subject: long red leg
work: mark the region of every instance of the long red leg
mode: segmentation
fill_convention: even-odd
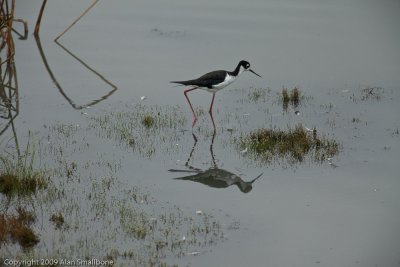
[[[190,106],[194,119],[192,124],[192,128],[193,128],[197,121],[197,117],[195,113],[191,103],[187,95],[187,93],[198,88],[199,87],[195,87],[184,91],[184,94]]]
[[[216,128],[213,117],[212,111],[215,95],[215,93],[213,93],[213,95],[209,111],[210,116],[213,124],[214,132],[216,131]]]

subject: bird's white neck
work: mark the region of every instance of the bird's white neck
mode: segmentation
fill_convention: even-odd
[[[242,66],[240,66],[239,71],[236,77],[240,76],[246,69]]]

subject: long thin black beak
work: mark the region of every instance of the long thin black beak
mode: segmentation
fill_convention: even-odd
[[[253,70],[249,69],[248,68],[249,71],[258,76],[262,78],[259,74],[255,73]]]
[[[249,182],[252,184],[254,182],[264,174],[262,172],[261,174],[256,177],[256,178]]]

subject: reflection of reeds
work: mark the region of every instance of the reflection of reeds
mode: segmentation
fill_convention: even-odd
[[[117,89],[117,87],[109,81],[103,76],[74,54],[61,44],[57,41],[54,42],[58,45],[66,52],[80,63],[86,68],[93,73],[111,87],[111,90],[106,94],[102,96],[98,99],[93,100],[85,105],[77,105],[65,92],[53,73],[47,60],[42,47],[39,36],[36,36],[36,42],[42,59],[46,69],[48,72],[53,82],[63,96],[74,109],[82,109],[87,107],[92,106],[106,99],[114,93]]]
[[[55,43],[71,56],[75,59],[87,69],[93,73],[108,85],[112,88],[110,91],[98,99],[95,99],[88,103],[83,105],[77,105],[65,92],[53,73],[48,63],[42,47],[38,33],[39,33],[40,24],[43,13],[47,0],[43,0],[42,4],[37,21],[35,29],[35,37],[37,45],[45,67],[54,83],[60,92],[63,96],[70,104],[74,109],[82,109],[96,104],[106,99],[114,93],[117,89],[117,87],[109,81],[102,75],[95,70],[73,53],[60,43],[58,40],[61,37],[85,15],[99,0],[93,0],[92,4],[80,15],[73,21],[71,25],[66,28],[62,33],[55,38]]]
[[[11,126],[17,151],[19,153],[18,145],[18,141],[14,124],[14,119],[18,116],[19,112],[19,103],[18,88],[17,77],[14,63],[4,65],[0,65],[0,73],[1,77],[0,82],[0,119],[7,121],[4,124],[3,121],[0,121],[0,136]]]
[[[0,120],[0,136],[7,131],[7,129],[11,126],[14,141],[18,156],[20,154],[19,149],[18,140],[14,123],[14,119],[18,116],[19,112],[19,102],[18,87],[17,76],[15,66],[11,56],[6,60],[7,64],[1,64],[0,67]],[[11,38],[11,33],[8,37]]]
[[[0,117],[4,119],[9,119],[13,117],[13,113],[18,113],[19,102],[18,99],[18,86],[15,69],[15,65],[13,64],[7,64],[5,68],[0,67],[1,80],[0,81]]]

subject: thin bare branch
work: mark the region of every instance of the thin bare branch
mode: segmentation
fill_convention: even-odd
[[[64,30],[61,34],[56,37],[54,41],[56,41],[61,37],[71,28],[93,7],[99,0],[94,0],[92,4],[76,19],[75,19],[71,25]]]

